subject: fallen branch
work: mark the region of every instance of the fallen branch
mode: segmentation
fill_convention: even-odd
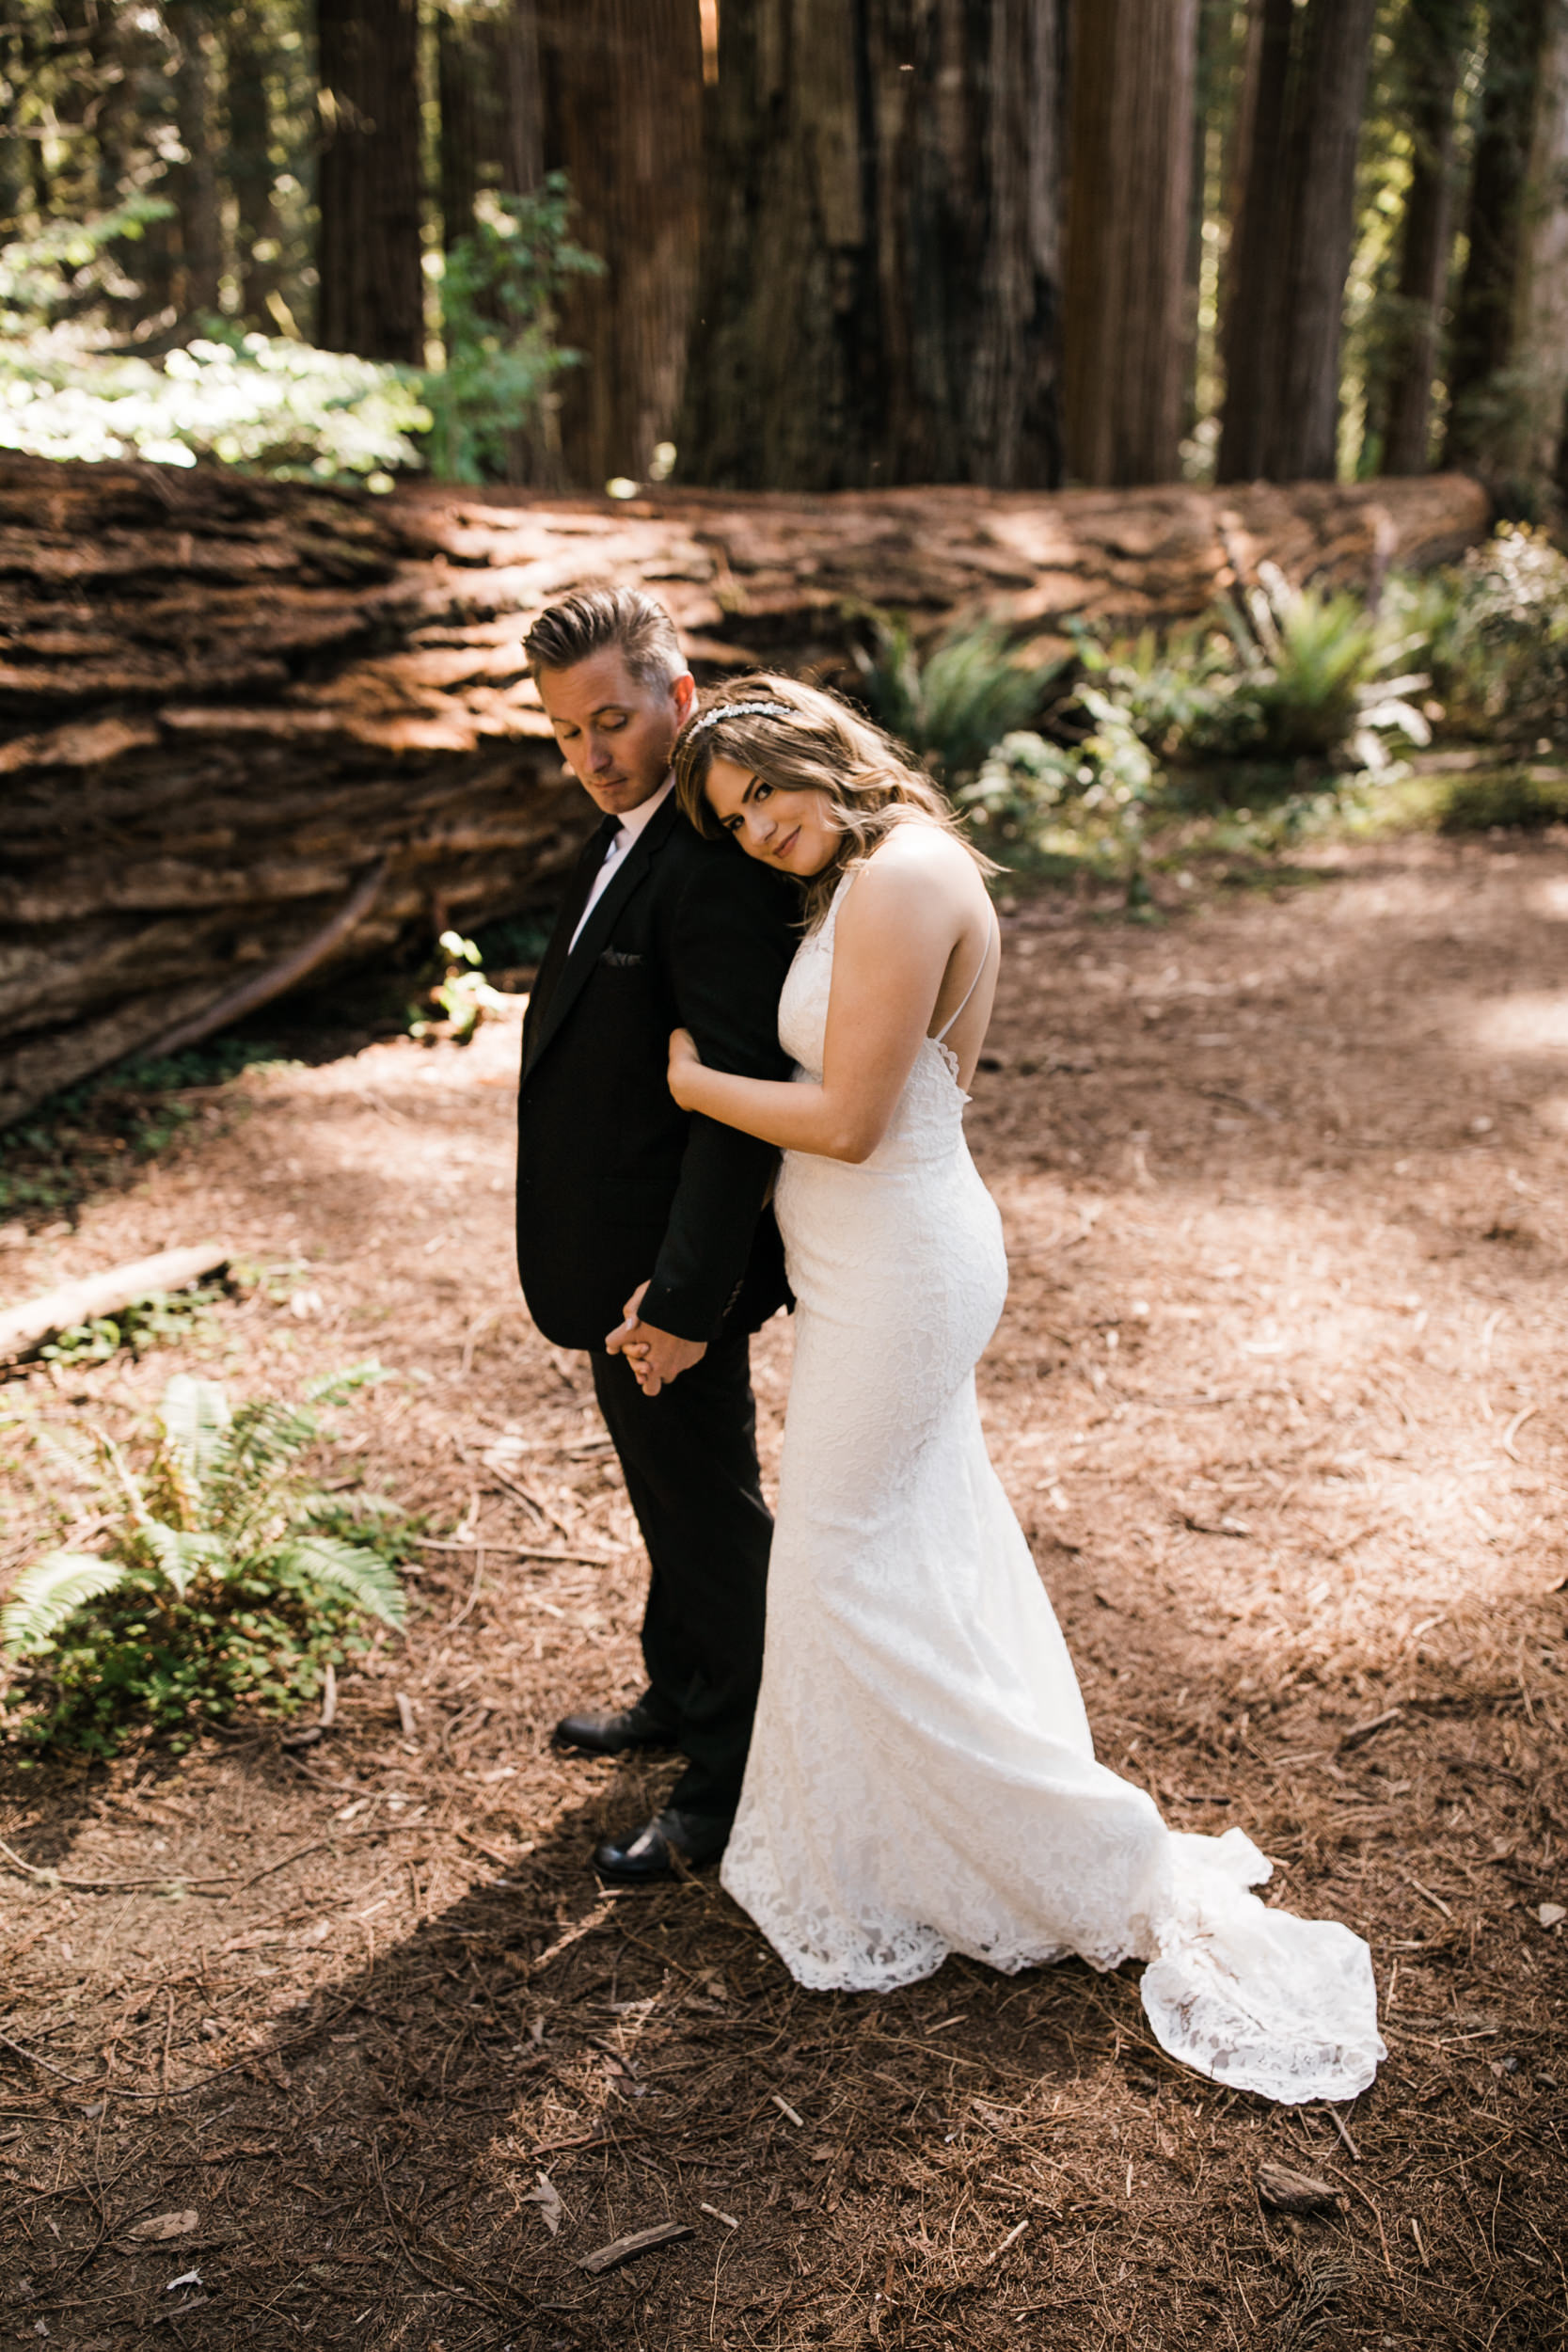
[[[0,1314],[0,1365],[17,1363],[62,1332],[96,1318],[114,1314],[137,1300],[155,1294],[177,1293],[227,1265],[230,1254],[227,1246],[211,1243],[156,1254],[62,1286]]]
[[[378,860],[326,924],[261,972],[225,992],[202,1010],[179,1023],[138,1050],[147,1058],[168,1056],[197,1042],[272,1001],[301,981],[347,940],[372,909],[386,878],[389,861],[385,856]]]

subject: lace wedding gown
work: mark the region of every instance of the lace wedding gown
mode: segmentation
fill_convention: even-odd
[[[1000,1314],[1007,1279],[999,1216],[966,1149],[956,1059],[942,1043],[925,1041],[884,1139],[863,1165],[786,1153],[776,1198],[799,1311],[769,1582],[764,1677],[745,1785],[721,1878],[800,1982],[815,1989],[886,1990],[927,1976],[954,1950],[1009,1972],[1075,1953],[1101,1970],[1142,1959],[1141,1998],[1157,2039],[1170,2055],[1219,2082],[1287,2102],[1348,2098],[1368,2086],[1383,2056],[1369,1948],[1344,1926],[1268,1909],[1249,1891],[1272,1867],[1239,1828],[1216,1838],[1171,1832],[1149,1796],[1098,1763],[1073,1666],[1026,1543],[986,1453],[973,1372]],[[780,1038],[806,1077],[820,1075],[837,912],[850,876],[796,957],[780,1005]]]

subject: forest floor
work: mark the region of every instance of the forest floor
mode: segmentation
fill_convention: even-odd
[[[409,1629],[342,1677],[337,1727],[294,1755],[272,1729],[100,1765],[3,1766],[0,2341],[112,2347],[405,2346],[416,2352],[948,2347],[1530,2346],[1562,2343],[1568,1893],[1563,1498],[1568,1492],[1568,839],[1547,840],[1328,847],[1228,890],[1206,872],[1152,925],[1061,891],[1010,900],[1004,990],[970,1132],[1007,1221],[1013,1293],[980,1376],[987,1428],[1077,1659],[1102,1757],[1149,1786],[1182,1828],[1245,1827],[1276,1861],[1275,1899],[1370,1937],[1390,2054],[1374,2089],[1339,2112],[1274,2108],[1178,2071],[1150,2040],[1134,1979],[1071,1963],[1007,1979],[963,1961],[889,1998],[804,1994],[711,1878],[608,1896],[588,1867],[594,1835],[643,1815],[673,1768],[567,1760],[549,1742],[563,1706],[635,1691],[641,1558],[581,1363],[546,1346],[518,1304],[509,1238],[514,1024],[488,1025],[468,1049],[392,1040],[240,1077],[202,1101],[186,1142],[0,1256],[7,1296],[210,1232],[274,1271],[174,1349],[10,1379],[0,1393],[10,1486],[0,1582],[74,1506],[32,1439],[42,1423],[133,1432],[177,1365],[265,1391],[372,1354],[398,1375],[348,1407],[326,1475],[428,1514],[426,1549]],[[784,1321],[756,1348],[766,1449],[774,1457],[789,1374]],[[1320,2177],[1335,2201],[1293,2219],[1259,2196],[1265,2160]],[[615,2269],[581,2266],[607,2241],[669,2221],[685,2234]]]

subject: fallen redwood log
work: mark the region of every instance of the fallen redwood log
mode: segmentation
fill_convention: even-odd
[[[223,1245],[206,1244],[168,1250],[64,1285],[0,1313],[0,1366],[16,1363],[67,1331],[99,1317],[111,1316],[132,1304],[153,1295],[178,1293],[228,1264],[230,1252]]]
[[[592,810],[563,772],[522,659],[522,635],[542,604],[593,580],[642,582],[664,597],[707,675],[767,660],[844,675],[869,606],[900,608],[923,629],[983,610],[1043,636],[1073,617],[1130,627],[1197,614],[1268,558],[1293,579],[1368,586],[1392,563],[1417,569],[1455,556],[1487,529],[1485,494],[1457,475],[1371,484],[1019,494],[957,488],[810,497],[677,493],[628,501],[533,500],[414,487],[384,500],[201,469],[66,465],[0,454],[0,793],[7,810],[0,871],[0,1124],[81,1077],[160,1041],[203,1035],[280,987],[383,955],[409,933],[474,927],[540,898],[571,859]]]

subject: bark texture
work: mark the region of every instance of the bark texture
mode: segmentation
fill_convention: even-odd
[[[519,195],[534,187],[542,174],[539,58],[534,0],[508,0],[502,8],[485,11],[443,9],[437,19],[437,68],[440,129],[440,196],[444,245],[449,248],[473,227],[475,203],[483,189]]]
[[[1518,287],[1525,229],[1525,197],[1535,119],[1537,76],[1552,0],[1493,0],[1488,11],[1486,66],[1466,223],[1469,246],[1456,308],[1449,373],[1449,414],[1445,447],[1446,464],[1484,463],[1495,453],[1508,408],[1507,376],[1513,360]]]
[[[1073,478],[1094,485],[1163,483],[1177,476],[1190,334],[1187,301],[1198,0],[1076,0],[1072,21],[1070,135],[1063,355],[1067,469]]]
[[[703,278],[679,445],[681,475],[703,485],[816,490],[923,482],[1048,486],[1061,478],[1058,403],[1060,22],[1057,0],[725,0],[719,18],[719,64],[706,180]]]
[[[1401,32],[1401,67],[1405,87],[1412,146],[1412,167],[1402,227],[1398,293],[1401,308],[1387,386],[1387,421],[1382,470],[1393,474],[1423,473],[1430,464],[1432,401],[1441,313],[1448,282],[1451,246],[1456,93],[1465,53],[1469,10],[1464,0],[1410,0]]]
[[[332,953],[340,966],[385,953],[401,935],[470,926],[525,904],[563,869],[594,812],[562,770],[523,662],[522,635],[542,605],[591,580],[642,582],[662,597],[709,675],[772,660],[853,679],[854,615],[870,601],[902,606],[933,629],[975,608],[1046,634],[1073,615],[1133,625],[1196,614],[1269,556],[1292,578],[1368,583],[1392,560],[1414,566],[1451,558],[1488,528],[1485,494],[1462,476],[1364,486],[1013,494],[963,488],[813,497],[679,494],[630,502],[458,497],[429,487],[382,501],[207,471],[113,465],[69,467],[0,455],[0,788],[7,805],[7,868],[0,880],[0,1119],[205,1015],[247,979],[310,946],[385,860],[385,877]]]
[[[1344,290],[1354,242],[1355,175],[1376,0],[1258,0],[1263,23],[1256,52],[1257,87],[1247,104],[1251,135],[1228,295],[1226,334],[1227,387],[1217,470],[1220,481],[1333,479],[1337,463],[1340,335]]]
[[[227,175],[234,196],[242,313],[246,322],[271,333],[277,329],[267,300],[279,282],[276,246],[280,226],[274,195],[275,174],[270,151],[272,129],[267,73],[275,54],[267,17],[260,0],[237,0],[228,22],[226,44],[226,85],[229,148]]]
[[[1568,0],[1550,0],[1537,78],[1535,117],[1524,203],[1524,237],[1514,330],[1520,397],[1516,462],[1527,479],[1550,485],[1559,500],[1568,504]]]
[[[209,9],[198,0],[182,0],[168,8],[168,22],[180,49],[175,77],[177,125],[185,158],[173,174],[182,264],[179,287],[180,309],[186,314],[218,310],[223,249],[216,162],[213,145],[213,38]]]
[[[561,448],[568,478],[595,491],[613,476],[645,480],[657,445],[674,437],[695,297],[701,222],[703,35],[698,0],[538,0],[545,98],[545,162],[568,173],[575,202],[574,234],[606,264],[604,275],[573,279],[562,306],[561,341],[583,354],[583,364],[559,379]]]
[[[323,141],[318,170],[319,209],[317,342],[322,347],[380,359],[423,364],[424,335],[420,228],[420,123],[418,0],[316,0]]]

